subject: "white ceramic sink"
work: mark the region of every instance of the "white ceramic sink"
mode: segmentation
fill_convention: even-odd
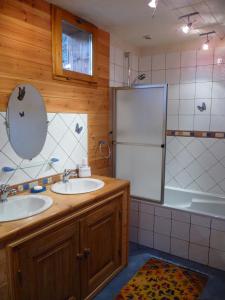
[[[77,178],[75,179],[71,179],[66,183],[65,183],[61,181],[56,183],[51,186],[51,190],[56,193],[63,194],[79,194],[92,192],[102,188],[104,186],[104,182],[101,180],[90,178]]]
[[[10,221],[17,220],[30,217],[34,215],[38,214],[46,210],[51,206],[53,202],[51,198],[47,196],[41,195],[26,195],[22,196],[17,196],[9,197],[7,202],[0,202],[0,222]]]

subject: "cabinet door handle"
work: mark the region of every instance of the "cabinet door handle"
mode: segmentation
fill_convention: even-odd
[[[87,257],[91,254],[91,252],[90,248],[85,248],[83,254],[84,252],[84,256]]]
[[[77,297],[71,296],[66,300],[76,300],[76,298]]]
[[[84,254],[81,253],[77,253],[77,259],[83,259],[84,258]]]
[[[17,276],[20,286],[22,286],[22,273],[20,269],[17,271]]]

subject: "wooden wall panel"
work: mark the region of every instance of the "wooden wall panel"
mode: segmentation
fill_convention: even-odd
[[[0,110],[6,110],[9,95],[16,85],[23,82],[31,83],[39,89],[44,99],[48,112],[81,112],[88,113],[89,119],[89,157],[91,165],[95,174],[104,175],[110,175],[110,165],[109,161],[101,157],[97,150],[99,140],[108,139],[109,121],[109,34],[99,29],[98,38],[98,60],[99,78],[97,86],[90,85],[82,83],[76,83],[54,80],[52,74],[52,57],[51,34],[51,12],[50,5],[46,2],[42,0],[0,0]]]

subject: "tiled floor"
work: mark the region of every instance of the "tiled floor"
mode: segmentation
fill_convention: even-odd
[[[200,264],[161,252],[160,251],[137,245],[138,244],[131,243],[130,248],[129,265],[115,278],[93,299],[96,300],[113,300],[120,290],[136,272],[147,260],[153,256],[156,257],[161,258],[188,268],[206,274],[209,278],[206,286],[199,300],[225,300],[225,272],[220,271]]]

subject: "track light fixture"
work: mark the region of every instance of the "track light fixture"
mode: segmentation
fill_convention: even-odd
[[[211,31],[209,32],[200,34],[200,36],[206,36],[206,40],[202,45],[202,50],[206,50],[205,51],[209,50],[209,44],[210,40],[209,39],[209,35],[217,33],[215,31]]]
[[[158,0],[151,0],[148,4],[148,6],[152,8],[156,8],[158,3]]]
[[[198,12],[192,12],[194,13],[187,14],[179,17],[179,21],[181,19],[187,18],[187,23],[182,26],[181,28],[183,32],[183,33],[188,34],[191,30],[192,26],[192,22],[190,20],[191,17],[195,15],[197,15],[200,13]]]

